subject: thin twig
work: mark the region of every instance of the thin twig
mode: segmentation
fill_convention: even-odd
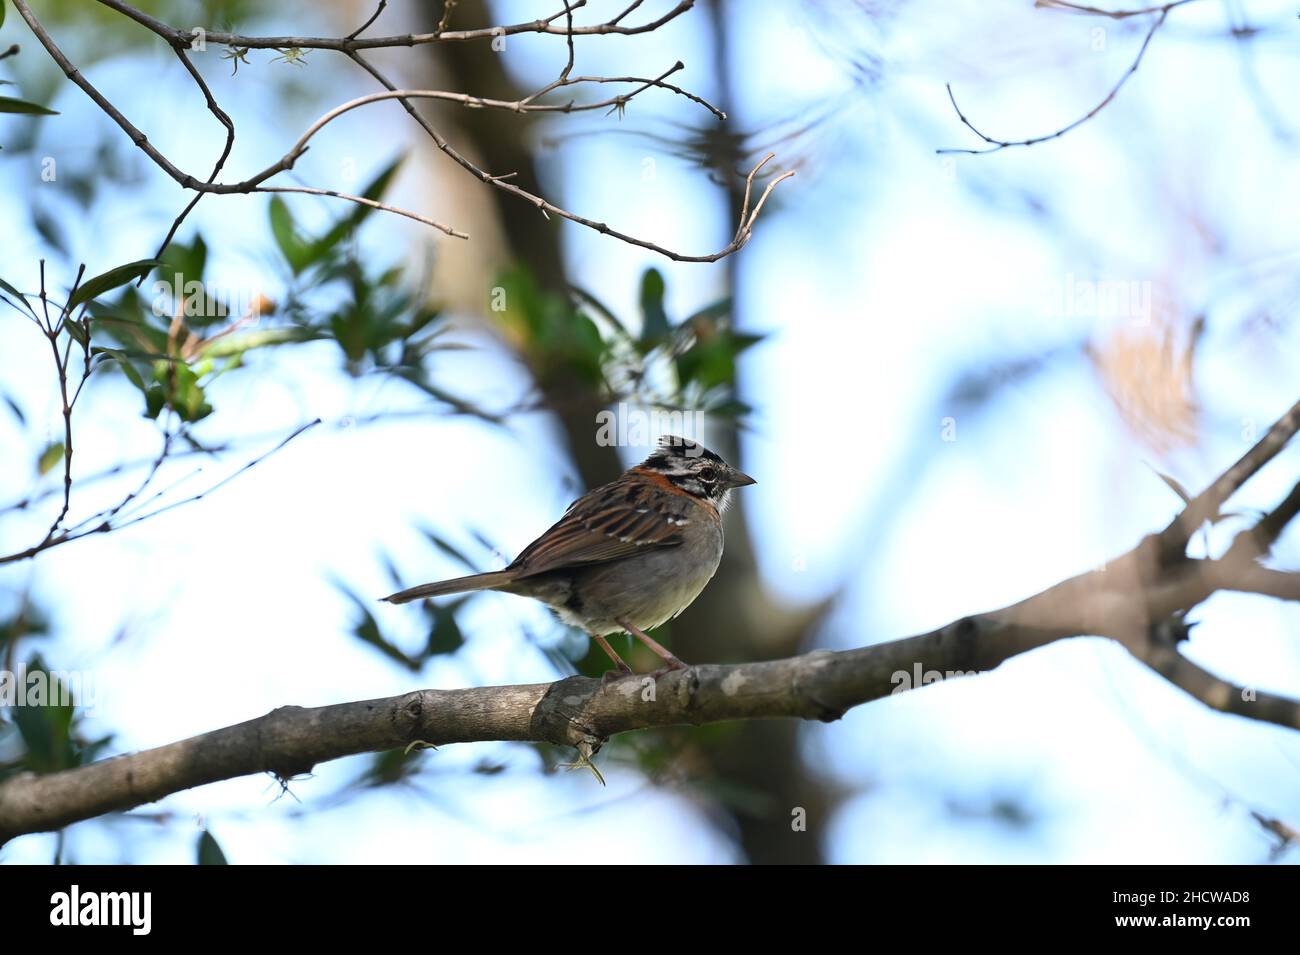
[[[331,197],[341,199],[398,215],[414,220],[443,232],[449,236],[462,239],[469,239],[468,234],[414,212],[364,197],[331,190],[306,187],[285,187],[261,186],[252,191],[260,193],[296,193]]]
[[[14,0],[14,5],[55,62],[130,138],[149,158],[181,186],[200,193],[243,194],[261,191],[264,182],[293,167],[313,135],[335,118],[359,106],[387,98],[397,98],[447,156],[484,183],[510,193],[534,205],[543,216],[555,215],[616,239],[683,262],[714,262],[739,250],[749,239],[755,215],[742,218],[734,241],[715,253],[689,256],[609,227],[604,223],[569,212],[507,180],[505,176],[489,174],[457,151],[413,108],[412,98],[428,98],[457,102],[470,107],[506,109],[517,112],[571,112],[603,108],[621,108],[644,89],[661,88],[686,97],[724,119],[724,114],[701,98],[663,80],[681,67],[680,62],[657,78],[571,77],[574,36],[607,33],[631,34],[653,31],[694,5],[686,0],[652,23],[627,28],[615,23],[580,28],[572,25],[572,12],[585,4],[585,0],[565,0],[565,9],[545,20],[488,30],[440,34],[444,39],[502,35],[501,31],[558,33],[566,37],[570,55],[564,71],[551,88],[601,82],[639,83],[638,89],[592,104],[540,104],[528,101],[503,101],[438,90],[400,90],[357,53],[362,49],[410,44],[344,37],[326,42],[313,42],[308,38],[247,38],[233,34],[207,33],[208,41],[245,47],[308,48],[336,49],[345,53],[386,88],[386,92],[355,99],[330,111],[314,123],[284,156],[252,177],[233,183],[202,181],[173,164],[67,58],[29,8],[27,0]],[[119,0],[99,0],[103,4],[126,15],[161,36],[181,52],[193,38]],[[412,213],[400,213],[453,235],[457,232]],[[793,174],[788,171],[769,184],[755,210],[756,215],[774,185]],[[198,199],[185,207],[167,237],[168,242]],[[552,22],[562,16],[567,20],[564,29],[553,28]],[[355,199],[346,195],[320,189],[318,194]],[[199,79],[206,96],[211,96]]]
[[[533,205],[544,215],[553,214],[629,244],[655,252],[676,261],[689,262],[715,262],[738,251],[748,240],[755,216],[751,215],[738,226],[736,239],[720,250],[707,255],[685,255],[652,242],[616,230],[606,224],[576,214],[561,208],[499,176],[495,176],[483,170],[453,147],[431,123],[416,110],[410,96],[413,91],[401,91],[381,72],[357,52],[349,52],[350,58],[388,90],[389,94],[397,98],[412,118],[426,131],[437,147],[473,176],[483,182],[525,200]],[[788,171],[769,184],[763,196],[763,202],[775,184],[793,175],[794,171]],[[758,167],[750,173],[751,181]],[[765,158],[758,166],[767,163]]]
[[[143,513],[137,512],[127,519],[116,523],[109,518],[89,526],[78,525],[78,529],[69,529],[22,551],[0,556],[0,565],[29,559],[44,551],[95,534],[111,532],[141,523],[182,506],[194,503],[217,491],[279,451],[296,438],[320,423],[319,418],[298,427],[272,448],[249,461],[236,471],[202,491],[185,498]],[[138,494],[138,490],[130,495],[113,510],[114,515]],[[152,471],[145,484],[152,480]]]
[[[207,180],[209,184],[214,183],[233,149],[236,134],[233,120],[217,103],[209,87],[191,61],[184,47],[174,44],[174,51],[201,91],[208,109],[224,127],[226,131],[225,144]],[[154,255],[153,259],[159,259],[170,244],[184,221],[206,193],[198,192],[185,206],[173,222],[164,239]],[[137,282],[137,287],[143,283],[145,277],[143,274]]]
[[[1035,0],[1035,7],[1049,9],[1057,9],[1120,20],[1153,13],[1165,12],[1188,3],[1196,2],[1196,0],[1175,0],[1169,3],[1142,8],[1125,10],[1111,10],[1070,2],[1066,0]]]
[[[434,34],[439,37],[447,31],[457,0],[443,0],[443,12]]]
[[[1170,9],[1190,0],[1181,0],[1158,9],[1159,13],[1145,36],[1137,54],[1128,69],[1102,100],[1079,119],[1051,133],[1019,141],[1006,141],[986,135],[967,118],[958,105],[950,84],[945,85],[952,105],[960,121],[990,147],[982,149],[962,148],[946,148],[935,150],[939,154],[957,154],[980,155],[995,152],[1005,148],[1030,146],[1061,137],[1092,119],[1110,104],[1130,77],[1137,71],[1156,32],[1163,25]]]
[[[367,38],[358,37],[253,36],[210,30],[206,35],[208,43],[252,49],[277,49],[290,48],[330,50],[340,52],[392,47],[412,47],[442,42],[461,42],[483,40],[528,33],[537,33],[561,36],[634,35],[653,32],[692,9],[695,0],[683,0],[656,20],[630,27],[612,22],[570,28],[554,24],[567,14],[564,9],[538,20],[466,30]],[[119,0],[98,0],[102,4],[127,16],[156,33],[167,38],[187,36],[184,32]],[[587,0],[572,0],[569,12],[585,7]]]
[[[376,8],[369,18],[360,26],[345,38],[349,40],[354,40],[374,23],[382,13],[387,5],[387,0],[379,0]]]

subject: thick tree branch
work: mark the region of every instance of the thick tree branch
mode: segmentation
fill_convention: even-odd
[[[422,690],[397,697],[314,708],[284,707],[256,719],[162,747],[48,775],[24,774],[0,785],[0,843],[19,834],[56,829],[87,818],[148,803],[180,790],[242,775],[269,771],[284,779],[309,771],[316,763],[353,754],[403,747],[418,742],[440,744],[488,740],[526,740],[573,746],[589,757],[612,734],[651,726],[777,716],[832,720],[854,705],[891,694],[900,686],[898,673],[910,678],[914,668],[973,671],[990,669],[1006,658],[1062,636],[972,617],[923,636],[840,653],[822,651],[787,660],[727,666],[696,666],[658,679],[628,678],[606,686],[599,680],[575,676],[554,683],[450,690]]]
[[[575,676],[552,683],[448,690],[426,689],[396,697],[313,708],[283,707],[262,717],[165,746],[47,775],[21,774],[0,785],[0,843],[21,834],[55,829],[109,812],[126,810],[205,783],[265,771],[287,780],[326,760],[419,743],[439,744],[493,740],[535,741],[574,747],[588,759],[614,734],[658,726],[775,717],[834,720],[856,705],[942,680],[989,671],[1011,657],[1065,638],[1090,635],[1114,638],[1159,674],[1215,710],[1300,730],[1300,701],[1230,685],[1177,653],[1177,642],[1186,636],[1186,613],[1217,591],[1227,588],[1300,600],[1296,574],[1269,570],[1257,563],[1296,511],[1300,492],[1294,491],[1247,534],[1251,549],[1231,548],[1220,560],[1165,559],[1162,535],[1150,535],[1109,565],[1069,579],[1003,610],[966,617],[926,634],[841,652],[819,651],[783,660],[733,665],[702,665],[654,677],[628,677],[610,682]],[[1297,414],[1292,408],[1248,454],[1188,505],[1237,487],[1277,452],[1280,435],[1295,433]]]

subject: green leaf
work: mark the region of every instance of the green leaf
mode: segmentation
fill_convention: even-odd
[[[136,388],[142,392],[146,391],[146,386],[139,372],[130,361],[123,356],[118,362],[119,366],[127,378]]]
[[[679,377],[683,384],[693,382],[707,389],[722,385],[734,385],[736,373],[736,357],[743,351],[761,340],[761,336],[733,332],[727,329],[720,329],[698,334],[696,342],[685,352],[677,357],[676,364]]]
[[[28,768],[38,772],[50,772],[72,767],[78,763],[77,754],[71,738],[74,704],[58,705],[58,701],[65,698],[66,688],[63,683],[51,674],[40,656],[36,654],[26,666],[27,705],[11,707],[9,711],[27,750],[25,761]],[[37,692],[43,694],[43,699],[36,701]]]
[[[218,338],[203,346],[200,354],[205,358],[221,358],[238,357],[251,350],[278,345],[319,340],[322,336],[313,330],[297,327],[282,327],[254,331]]]
[[[171,293],[171,301],[165,305],[168,314],[181,314],[192,329],[224,321],[228,318],[228,310],[224,304],[213,299],[203,285],[208,251],[202,235],[196,235],[192,243],[186,244],[173,242],[163,253],[158,271],[158,278],[167,288],[159,294]]]
[[[733,301],[731,297],[725,297],[702,308],[687,318],[682,325],[693,325],[698,322],[703,322],[715,323],[731,312]]]
[[[643,320],[641,338],[643,342],[659,341],[667,336],[670,328],[668,318],[664,308],[665,283],[662,275],[657,269],[649,268],[643,275],[641,284],[640,301]]]
[[[448,556],[457,561],[472,573],[478,570],[475,566],[463,552],[452,545],[431,528],[425,527],[420,529],[422,534],[429,540],[431,544]]]
[[[357,595],[336,580],[336,585],[354,604],[360,612],[362,620],[354,627],[353,634],[362,641],[374,647],[386,656],[413,672],[420,672],[420,663],[409,656],[398,647],[383,637],[378,623],[367,606]]]
[[[117,297],[107,297],[88,304],[87,311],[93,318],[96,332],[117,342],[128,356],[139,358],[157,357],[167,354],[169,347],[169,333],[166,327],[156,327],[153,322],[168,320],[163,316],[170,316],[173,305],[170,299],[161,302],[159,295],[147,302],[134,286],[127,285]]]
[[[35,207],[30,211],[33,225],[39,235],[50,247],[59,252],[65,257],[69,256],[67,240],[63,224],[50,210],[42,207]]]
[[[161,386],[155,383],[149,386],[145,394],[146,404],[146,416],[151,419],[157,419],[166,405],[166,396]]]
[[[377,787],[397,783],[412,776],[419,766],[421,747],[388,750],[374,755],[369,766],[360,776],[359,784],[368,787]]]
[[[38,459],[37,466],[39,475],[44,476],[62,463],[64,459],[65,449],[62,442],[53,442],[44,449]]]
[[[366,220],[376,209],[358,203],[348,214],[344,216],[326,233],[312,244],[312,258],[318,258],[327,254]],[[379,173],[367,186],[361,194],[364,198],[379,201],[388,188],[405,158],[400,155]]]
[[[272,233],[278,247],[294,274],[301,272],[312,261],[312,248],[300,236],[288,206],[280,196],[273,196],[270,202],[269,215]]]
[[[89,343],[89,328],[87,324],[78,321],[70,318],[64,322],[64,328],[72,339],[84,348],[88,347]]]
[[[27,301],[26,296],[13,286],[0,278],[0,289],[15,297],[31,312],[32,310],[30,305]],[[0,4],[4,1],[0,0]]]
[[[0,113],[8,113],[42,115],[57,115],[58,111],[53,110],[39,104],[10,97],[0,96]]]
[[[229,864],[224,852],[210,832],[205,829],[200,835],[197,845],[197,865],[225,865]]]
[[[433,609],[434,620],[428,638],[424,655],[430,656],[454,653],[464,644],[464,638],[455,618],[455,607],[451,605],[436,605]]]
[[[207,254],[207,246],[201,235],[196,235],[192,243],[188,245],[174,242],[165,250],[160,263],[160,277],[164,279],[183,286],[184,282],[193,281],[202,281],[205,273]],[[184,291],[178,287],[177,292]]]
[[[9,394],[5,393],[0,395],[20,423],[26,425],[26,419],[21,407],[17,403]]]
[[[119,349],[99,348],[94,351],[109,361],[116,362],[126,376],[135,387],[143,393],[148,389],[138,370],[134,367],[126,353]]]
[[[199,384],[199,376],[193,368],[181,362],[158,361],[155,365],[154,382],[146,393],[146,405],[148,416],[156,418],[163,408],[169,405],[183,421],[193,423],[205,418],[213,411],[213,407],[207,402],[203,387]]]
[[[110,291],[146,275],[161,263],[157,260],[150,259],[136,261],[110,270],[81,284],[70,298],[67,305],[69,311]]]

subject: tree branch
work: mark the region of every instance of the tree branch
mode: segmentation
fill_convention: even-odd
[[[629,678],[604,686],[600,680],[574,676],[554,683],[447,690],[426,689],[396,697],[313,708],[282,707],[265,716],[166,746],[48,775],[22,774],[0,785],[0,844],[19,834],[57,829],[77,821],[151,802],[177,791],[236,776],[270,771],[284,780],[309,771],[317,763],[353,754],[404,747],[417,742],[440,744],[489,740],[524,740],[574,746],[588,758],[614,733],[654,726],[776,716],[835,719],[851,706],[890,694],[898,687],[896,673],[912,674],[914,666],[979,670],[991,668],[1007,657],[1059,637],[972,617],[921,637],[839,653],[823,651],[787,660],[726,666],[698,666],[668,674],[657,681]]]
[[[1187,635],[1186,613],[1219,589],[1237,589],[1300,600],[1296,574],[1263,569],[1256,561],[1261,540],[1271,545],[1297,510],[1295,491],[1249,532],[1253,550],[1230,549],[1222,559],[1163,560],[1161,535],[1150,535],[1118,559],[998,611],[966,617],[925,634],[846,651],[819,651],[783,660],[732,665],[701,665],[655,677],[626,677],[609,683],[576,675],[553,683],[446,690],[427,689],[389,698],[311,708],[283,707],[256,719],[157,748],[47,775],[22,774],[0,784],[0,843],[21,834],[55,829],[105,813],[129,809],[189,788],[237,776],[269,771],[285,781],[329,759],[405,746],[495,740],[534,741],[574,747],[589,760],[612,735],[650,727],[772,717],[835,720],[854,706],[946,679],[990,671],[1009,658],[1062,639],[1088,635],[1114,638],[1152,669],[1214,710],[1300,730],[1300,700],[1249,690],[1226,682],[1177,653],[1177,643]],[[1242,459],[1263,462],[1274,455],[1294,408]],[[1258,469],[1236,463],[1201,498],[1231,483],[1234,490]]]
[[[695,0],[683,0],[659,18],[636,26],[628,27],[619,25],[622,15],[614,20],[587,26],[558,26],[555,22],[575,10],[585,7],[587,0],[572,0],[565,9],[539,20],[465,30],[366,38],[357,37],[253,36],[217,31],[207,31],[206,38],[213,43],[250,49],[277,49],[290,48],[331,50],[340,52],[392,47],[412,47],[444,42],[487,40],[526,33],[535,33],[561,36],[634,35],[653,32],[690,10]],[[127,16],[161,36],[189,40],[189,35],[119,0],[98,0],[102,4]]]
[[[632,99],[649,89],[662,89],[700,105],[722,120],[726,115],[703,98],[665,80],[684,66],[680,61],[656,77],[571,76],[575,61],[574,36],[650,33],[693,7],[693,0],[685,0],[657,19],[637,27],[623,27],[620,21],[640,4],[634,3],[611,21],[586,27],[573,25],[573,12],[585,5],[585,0],[565,0],[565,8],[545,20],[466,31],[443,31],[454,4],[447,4],[437,33],[402,37],[360,38],[386,6],[381,1],[371,18],[349,36],[337,38],[281,37],[252,37],[220,32],[206,32],[205,40],[241,51],[257,48],[334,50],[351,58],[387,89],[352,100],[324,114],[280,159],[252,177],[231,184],[215,181],[233,146],[234,126],[187,55],[195,32],[179,30],[119,0],[99,1],[143,26],[170,44],[202,94],[209,110],[226,128],[226,144],[212,172],[204,181],[180,168],[151,143],[147,136],[86,79],[55,42],[24,0],[14,0],[15,8],[65,75],[94,101],[156,165],[183,188],[197,193],[179,213],[160,248],[164,250],[202,195],[306,190],[263,186],[266,181],[291,168],[307,148],[307,141],[335,118],[359,106],[386,99],[398,99],[446,155],[480,181],[533,204],[543,216],[555,215],[613,238],[683,262],[714,262],[734,253],[747,243],[754,220],[774,185],[793,175],[790,170],[769,182],[752,215],[741,222],[734,240],[717,252],[701,255],[682,254],[559,207],[507,180],[512,174],[490,174],[459,153],[415,109],[410,100],[418,98],[456,102],[468,108],[493,108],[519,113],[568,113],[604,109],[620,113]],[[385,47],[490,38],[529,32],[565,36],[569,56],[557,79],[528,97],[513,102],[442,90],[400,90],[362,57],[359,51]],[[590,103],[537,103],[538,98],[555,91],[586,84],[622,84],[634,86],[633,90]],[[413,212],[386,205],[376,207],[424,223],[455,237],[465,238],[464,233]],[[368,200],[325,188],[309,190],[314,194],[370,204]],[[766,158],[751,172],[749,181],[767,163]],[[562,16],[564,26],[554,25]]]
[[[1300,429],[1300,400],[1278,420],[1260,440],[1206,489],[1190,501],[1184,509],[1160,534],[1162,556],[1164,560],[1176,559],[1183,554],[1192,535],[1208,520],[1216,520],[1223,504],[1250,478],[1282,450]],[[1283,506],[1291,509],[1283,521],[1283,526],[1295,513],[1297,492],[1293,491]],[[1279,527],[1271,536],[1275,540]]]
[[[1061,137],[1094,118],[1112,102],[1125,84],[1138,70],[1154,36],[1164,23],[1170,11],[1194,0],[1179,0],[1141,10],[1113,12],[1056,0],[1038,0],[1036,6],[1062,9],[1119,19],[1150,13],[1157,14],[1146,34],[1133,61],[1103,99],[1080,118],[1050,133],[1018,141],[1008,141],[989,136],[976,127],[964,114],[958,105],[950,84],[945,85],[951,104],[960,122],[984,142],[990,145],[986,148],[947,148],[935,150],[939,154],[957,154],[982,155],[1013,147],[1028,147]]]

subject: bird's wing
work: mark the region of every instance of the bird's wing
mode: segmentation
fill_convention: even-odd
[[[588,493],[573,504],[561,519],[524,550],[510,567],[521,578],[564,568],[617,560],[632,556],[651,547],[680,545],[682,528],[690,519],[691,500],[679,491],[665,496],[656,484],[625,477]]]

